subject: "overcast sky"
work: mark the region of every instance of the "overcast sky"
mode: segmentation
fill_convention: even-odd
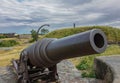
[[[51,30],[59,29],[61,28],[68,27],[72,27],[74,22],[78,26],[82,26],[101,25],[107,25],[117,27],[119,28],[120,26],[120,0],[0,0],[0,33],[3,32],[9,32],[24,33],[28,33],[33,29],[37,30],[42,24],[48,24],[52,25],[48,28]],[[44,27],[47,28],[49,27]]]

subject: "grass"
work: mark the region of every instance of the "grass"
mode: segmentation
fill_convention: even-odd
[[[14,46],[20,44],[16,41],[14,40],[4,40],[0,42],[0,47],[9,47]]]
[[[20,44],[24,44],[25,42],[29,42],[31,40],[29,39],[24,39],[12,38],[4,38],[4,39],[0,39],[0,40],[4,41],[5,40],[5,41],[14,40],[18,42]]]
[[[14,40],[17,41],[19,44],[15,46],[9,47],[10,49],[8,49],[6,50],[6,48],[8,48],[8,47],[0,47],[0,66],[6,66],[6,65],[10,65],[11,64],[11,61],[14,58],[14,59],[18,59],[21,51],[30,45],[28,42],[29,42],[30,39],[18,39],[18,38],[4,38],[4,39],[0,39],[0,40],[2,40],[2,41],[10,41],[10,40]],[[4,49],[5,48],[5,49]]]
[[[45,35],[44,37],[51,38],[60,38],[68,36],[74,34],[82,32],[93,29],[101,29],[106,35],[109,42],[120,42],[120,29],[111,27],[109,26],[84,26],[86,27],[82,27],[70,28],[62,29],[54,31]]]
[[[4,66],[12,64],[11,63],[11,61],[14,57],[14,59],[18,59],[21,51],[28,46],[27,44],[25,45],[21,45],[15,46],[11,49],[13,50],[0,50],[0,66]]]

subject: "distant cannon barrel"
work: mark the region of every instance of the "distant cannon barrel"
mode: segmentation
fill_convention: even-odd
[[[27,55],[31,64],[39,67],[49,67],[54,65],[61,61],[61,60],[66,59],[82,56],[88,55],[101,53],[105,50],[107,46],[107,42],[105,34],[99,29],[92,29],[94,30],[90,30],[85,32],[80,33],[70,36],[59,39],[53,38],[46,38],[38,41],[29,47],[25,49],[22,53],[25,55]]]

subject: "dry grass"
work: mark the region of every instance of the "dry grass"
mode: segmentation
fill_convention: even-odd
[[[4,66],[12,64],[11,63],[11,61],[14,57],[14,59],[18,59],[21,51],[26,47],[29,45],[25,44],[27,45],[24,44],[22,45],[16,46],[14,47],[10,50],[0,50],[0,66]]]
[[[18,38],[2,38],[4,39],[0,39],[3,40],[16,40]]]

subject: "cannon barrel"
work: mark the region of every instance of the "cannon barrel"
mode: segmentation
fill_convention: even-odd
[[[105,34],[99,29],[92,29],[94,30],[90,30],[85,32],[80,33],[70,36],[58,39],[54,38],[47,38],[40,40],[39,40],[35,43],[29,47],[24,50],[23,53],[25,55],[27,55],[31,64],[39,67],[49,67],[54,65],[61,61],[61,60],[66,59],[82,56],[88,55],[101,53],[105,50],[107,46],[107,42]]]

